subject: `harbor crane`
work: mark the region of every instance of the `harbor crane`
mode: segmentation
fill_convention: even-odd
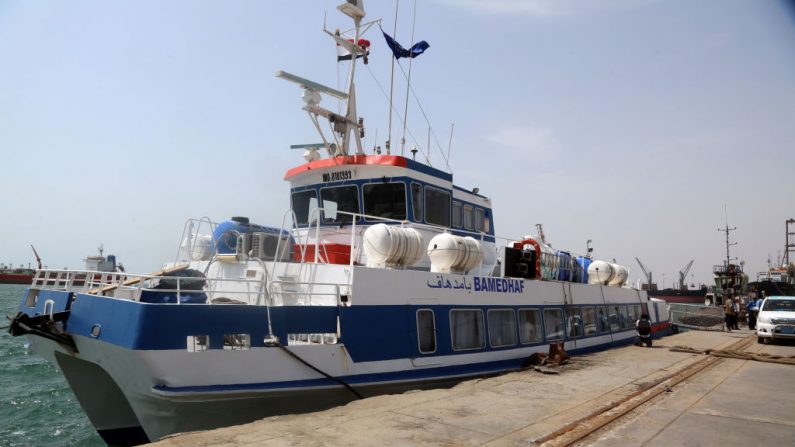
[[[543,230],[543,225],[541,224],[536,224],[537,232],[538,232],[538,236],[541,242],[546,245],[550,245],[551,246],[546,240]]]
[[[33,250],[37,263],[39,271],[40,269],[41,271],[42,267],[41,259],[38,254],[36,250],[32,244],[31,245],[30,244],[32,250]]]
[[[644,274],[646,278],[647,288],[647,290],[654,290],[657,288],[653,286],[652,276],[652,272],[645,267],[640,260],[636,257],[636,260]]]
[[[691,268],[694,261],[695,260],[691,260],[683,269],[679,271],[680,286],[680,290],[687,290],[688,288],[687,289],[686,277]]]

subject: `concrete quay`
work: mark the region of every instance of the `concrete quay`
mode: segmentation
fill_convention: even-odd
[[[530,370],[463,382],[452,388],[375,397],[353,402],[347,405],[316,413],[270,417],[253,423],[202,432],[177,435],[153,444],[157,446],[359,446],[387,445],[402,446],[524,446],[546,445],[647,446],[710,446],[795,445],[795,366],[670,351],[669,347],[685,345],[699,350],[725,349],[746,339],[745,351],[787,356],[795,355],[795,345],[759,345],[749,330],[728,333],[691,331],[656,340],[653,349],[630,346],[572,358],[570,364],[559,368],[560,375],[549,375]],[[605,410],[624,401],[631,402],[659,388],[653,397],[597,430],[587,430],[597,412],[601,418],[617,410]],[[656,384],[685,370],[693,374],[670,387],[671,380]],[[578,430],[590,433],[583,437],[571,438]],[[562,436],[550,438],[550,434],[566,430]]]

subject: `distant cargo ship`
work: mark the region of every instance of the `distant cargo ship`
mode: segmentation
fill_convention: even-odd
[[[30,284],[35,274],[35,270],[30,268],[14,268],[0,264],[0,284]]]
[[[707,288],[706,287],[699,289],[692,289],[684,290],[678,289],[648,290],[647,292],[650,298],[651,297],[664,300],[669,303],[703,304],[704,304],[707,292]]]

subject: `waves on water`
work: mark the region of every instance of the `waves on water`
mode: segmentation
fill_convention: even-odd
[[[26,346],[28,340],[24,337],[12,337],[4,328],[0,333],[0,446],[16,447],[29,446],[76,446],[83,447],[104,446],[105,444],[94,430],[62,375],[55,367],[36,355],[27,351]],[[0,284],[0,328],[9,325],[4,316],[14,317],[27,286]]]

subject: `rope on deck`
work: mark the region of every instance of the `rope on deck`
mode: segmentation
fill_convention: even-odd
[[[772,363],[795,365],[795,356],[784,356],[765,353],[756,353],[752,352],[728,349],[724,350],[715,349],[699,350],[688,346],[678,345],[670,348],[669,350],[675,352],[682,352],[696,354],[712,355],[717,357],[730,358],[742,360],[749,360]]]

